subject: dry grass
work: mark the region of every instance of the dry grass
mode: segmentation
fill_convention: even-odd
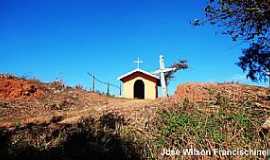
[[[162,148],[170,148],[174,147],[180,150],[184,149],[195,148],[199,150],[206,149],[265,149],[269,148],[270,142],[269,132],[264,130],[261,127],[264,122],[270,114],[269,109],[258,108],[254,102],[250,101],[243,104],[231,101],[225,97],[220,97],[224,99],[214,106],[211,104],[207,105],[204,103],[192,103],[187,99],[168,108],[160,110],[158,119],[152,125],[157,129],[152,134],[156,137],[152,143],[151,141],[153,152],[157,159],[173,159],[176,157],[162,157],[160,154]],[[266,159],[263,156],[259,157],[251,156],[247,157],[225,156],[208,157],[206,156],[191,156],[189,157],[181,157],[184,159]]]
[[[27,100],[17,99],[13,101],[5,100],[0,100],[0,142],[0,156],[12,157],[17,160],[22,154],[25,158],[46,159],[50,156],[55,159],[85,159],[94,154],[96,159],[108,159],[112,158],[125,159],[262,159],[266,157],[233,157],[219,156],[213,157],[201,156],[185,157],[179,156],[174,157],[160,156],[162,148],[175,147],[179,149],[189,148],[206,149],[221,148],[225,149],[246,148],[265,149],[269,147],[270,141],[269,132],[260,128],[270,114],[269,106],[268,89],[248,86],[240,86],[235,84],[217,85],[199,85],[192,87],[187,87],[184,98],[179,98],[178,91],[175,97],[155,100],[132,100],[109,97],[86,91],[79,87],[75,88],[67,87],[61,83],[56,82],[51,84],[42,84],[49,90],[44,97]],[[198,90],[199,102],[193,96]],[[235,90],[244,94],[231,93]],[[203,92],[207,97],[201,97]],[[12,75],[11,79],[16,80]]]

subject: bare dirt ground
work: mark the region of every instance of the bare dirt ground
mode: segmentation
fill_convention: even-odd
[[[100,156],[104,155],[104,148],[110,150],[105,153],[111,158],[111,151],[117,155],[119,150],[125,153],[122,158],[127,159],[126,155],[132,155],[138,151],[145,151],[144,149],[151,148],[150,154],[146,157],[160,157],[159,152],[155,145],[161,143],[163,139],[167,139],[168,143],[176,137],[176,142],[182,134],[173,133],[169,138],[166,136],[162,138],[162,134],[170,127],[181,126],[175,118],[179,118],[183,124],[182,118],[188,115],[190,119],[194,118],[197,123],[198,118],[195,113],[199,114],[199,119],[204,116],[210,114],[218,117],[212,122],[216,122],[223,117],[217,116],[218,112],[223,111],[223,106],[227,107],[228,116],[232,117],[239,112],[241,123],[246,122],[241,113],[243,108],[252,110],[252,114],[251,118],[258,116],[260,120],[255,127],[258,132],[264,122],[269,116],[270,102],[269,89],[260,87],[236,84],[224,84],[192,83],[179,85],[174,95],[168,98],[161,98],[154,100],[134,100],[107,96],[92,92],[86,91],[79,87],[67,87],[62,82],[43,83],[36,80],[29,80],[8,75],[0,75],[0,128],[2,131],[0,138],[7,141],[3,144],[0,143],[0,151],[2,148],[3,153],[8,153],[7,148],[14,150],[14,154],[20,151],[18,155],[13,155],[20,158],[28,152],[31,158],[34,152],[39,159],[42,152],[45,146],[45,154],[63,157],[60,153],[55,153],[54,148],[62,152],[61,145],[64,145],[66,159],[70,159],[69,152],[76,155],[79,153],[81,157],[90,157],[88,152],[82,152],[88,146],[88,150],[95,150],[95,155]],[[137,144],[135,148],[130,149],[130,153],[126,154],[126,148],[123,150],[123,146],[128,146],[125,144]],[[38,150],[33,152],[27,148],[23,150],[20,148],[24,143]],[[169,113],[168,125],[165,116],[160,113]],[[107,140],[116,144],[107,146]],[[117,125],[122,125],[121,129],[117,129]],[[92,123],[92,118],[99,123]],[[192,136],[186,131],[184,135]],[[196,143],[188,138],[186,141]],[[80,138],[86,138],[87,140],[80,141]],[[13,148],[15,143],[18,148]],[[238,132],[239,128],[233,128]],[[111,113],[116,116],[110,117]],[[225,134],[230,135],[231,131]],[[120,118],[124,118],[123,123]],[[222,122],[220,127],[224,127]],[[239,125],[242,129],[244,125]],[[112,122],[112,127],[105,127],[111,125]],[[267,129],[270,125],[266,124]],[[224,119],[225,122],[230,120]],[[213,144],[216,143],[211,139]],[[191,116],[195,114],[195,118]],[[71,146],[72,150],[68,150]],[[226,102],[229,99],[230,103]],[[219,128],[214,130],[219,131]],[[156,159],[163,159],[163,157]],[[237,109],[233,108],[234,105]]]
[[[133,100],[106,96],[76,88],[66,87],[59,82],[54,82],[49,84],[45,84],[35,80],[27,80],[10,76],[0,76],[0,127],[10,127],[23,126],[32,123],[37,124],[48,123],[58,117],[58,123],[75,123],[82,118],[90,115],[93,116],[99,116],[106,112],[113,112],[120,113],[129,119],[137,119],[144,114],[144,117],[150,117],[148,112],[152,113],[152,109],[156,107],[162,100],[153,101],[149,100]]]
[[[74,89],[68,89],[68,90],[39,99],[35,99],[30,101],[14,100],[16,101],[2,101],[0,104],[2,106],[0,109],[1,118],[0,119],[0,126],[3,127],[3,126],[8,127],[20,124],[21,125],[29,123],[41,123],[48,122],[54,117],[62,117],[60,123],[74,123],[81,118],[85,116],[94,115],[98,116],[104,112],[108,112],[112,111],[117,112],[126,110],[130,111],[135,110],[146,105],[151,103],[150,101],[134,100],[130,100],[118,98],[114,98],[108,97],[85,91]]]
[[[183,100],[186,98],[194,102],[212,102],[210,101],[216,102],[218,97],[223,96],[234,102],[244,103],[248,100],[252,100],[252,101],[256,102],[262,107],[270,108],[270,90],[264,87],[255,86],[249,85],[227,83],[188,83],[186,84],[180,85],[178,86],[174,96],[173,96],[175,100]]]
[[[233,84],[220,84],[198,83],[192,83],[179,85],[175,93],[175,95],[170,98],[153,100],[133,100],[106,96],[91,92],[78,88],[65,87],[61,82],[55,82],[47,84],[39,82],[38,80],[27,80],[22,78],[18,78],[13,76],[1,75],[0,78],[0,127],[13,127],[19,125],[25,125],[31,123],[41,124],[44,123],[48,123],[56,117],[58,117],[59,123],[75,123],[82,118],[90,115],[93,116],[99,116],[106,112],[114,112],[119,113],[132,121],[138,122],[140,117],[143,121],[154,116],[156,109],[175,104],[187,98],[191,101],[196,102],[216,102],[219,94],[224,95],[233,100],[243,102],[247,99],[251,99],[257,102],[260,107],[270,108],[269,95],[269,90],[265,88],[245,85]]]

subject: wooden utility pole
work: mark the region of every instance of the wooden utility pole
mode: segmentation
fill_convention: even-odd
[[[120,82],[120,86],[113,84],[109,82],[105,82],[98,79],[94,74],[88,73],[88,74],[92,79],[92,91],[95,92],[96,90],[96,84],[101,83],[99,84],[105,85],[107,89],[107,93],[105,94],[110,95],[110,91],[111,87],[114,87],[120,90],[120,97],[121,95],[121,84]]]
[[[92,74],[88,73],[89,76],[92,77],[92,91],[95,92],[95,85],[96,77]]]
[[[96,76],[92,75],[93,80],[92,83],[92,91],[95,92],[95,77]]]
[[[110,83],[107,83],[107,95],[110,95]]]
[[[268,80],[269,86],[268,86],[270,90],[270,71],[264,73],[268,76]]]
[[[269,86],[268,86],[270,90],[270,72],[268,72],[268,80]]]
[[[119,96],[123,95],[122,94],[122,85],[120,81],[120,83],[119,87],[120,85],[119,90],[120,91]]]

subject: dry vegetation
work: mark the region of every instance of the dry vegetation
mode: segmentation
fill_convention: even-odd
[[[142,100],[131,100],[109,97],[83,90],[78,87],[73,88],[67,87],[60,82],[45,84],[35,80],[28,80],[12,76],[2,75],[0,81],[0,157],[6,159],[61,159],[65,160],[78,159],[229,159],[263,159],[267,157],[203,157],[199,156],[187,157],[176,157],[160,156],[161,149],[167,147],[175,147],[179,149],[190,148],[206,149],[221,148],[227,149],[238,148],[251,148],[264,149],[269,148],[270,141],[267,127],[261,127],[269,116],[269,91],[265,88],[232,84],[187,84],[179,86],[175,95],[169,98],[152,101]]]

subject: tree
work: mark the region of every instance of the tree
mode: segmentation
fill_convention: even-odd
[[[242,54],[239,58],[239,62],[236,64],[241,67],[244,72],[247,72],[247,77],[254,81],[265,81],[267,76],[269,76],[270,66],[270,0],[209,0],[208,4],[205,8],[205,12],[206,20],[199,20],[197,19],[193,21],[193,25],[199,25],[205,23],[209,23],[221,27],[223,31],[222,34],[229,35],[233,41],[241,40],[245,41],[250,44],[249,48],[243,50]]]
[[[270,52],[269,47],[265,47],[267,46],[259,43],[252,43],[250,47],[248,49],[244,49],[243,51],[243,55],[239,57],[239,62],[237,63],[243,70],[244,71],[248,71],[247,76],[248,77],[252,80],[255,81],[259,80],[260,81],[265,81],[267,80],[266,77],[269,77],[270,70],[270,62],[269,64],[270,58]]]
[[[188,68],[188,64],[186,60],[178,60],[177,62],[172,64],[169,68],[174,68],[176,69],[169,72],[166,72],[165,77],[167,84],[168,84],[170,80],[174,78],[174,77],[173,75],[180,70],[183,70]]]

